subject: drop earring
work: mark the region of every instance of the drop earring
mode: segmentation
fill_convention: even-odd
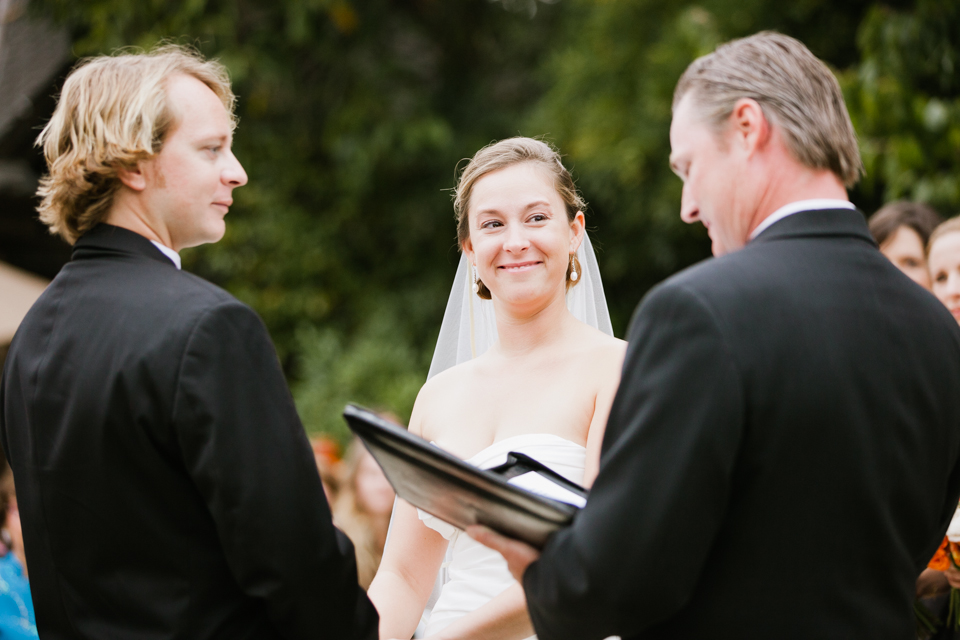
[[[576,282],[579,277],[578,269],[579,267],[579,263],[577,259],[575,254],[570,254],[570,271],[569,278],[572,282]]]
[[[475,294],[479,294],[479,282],[476,267],[475,265],[472,266],[473,276],[473,282],[472,289]]]

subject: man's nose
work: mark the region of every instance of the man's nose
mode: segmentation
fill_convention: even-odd
[[[681,207],[680,216],[682,221],[689,224],[693,223],[699,220],[699,209],[697,203],[690,193],[686,182],[683,187],[681,199]]]
[[[248,177],[240,162],[231,152],[229,161],[227,166],[222,173],[222,181],[232,187],[239,187],[245,185],[248,181]]]

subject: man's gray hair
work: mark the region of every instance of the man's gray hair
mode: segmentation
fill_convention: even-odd
[[[712,53],[697,59],[688,67],[680,79],[674,92],[673,109],[689,93],[705,119],[719,130],[725,127],[737,101],[743,98],[751,98],[759,104],[768,120],[779,129],[789,150],[798,161],[811,168],[830,170],[848,187],[855,185],[863,171],[857,140],[838,82],[828,67],[796,39],[773,32],[762,32],[752,36],[731,41],[720,46]]]

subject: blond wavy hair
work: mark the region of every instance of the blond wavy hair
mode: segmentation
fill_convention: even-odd
[[[67,77],[53,115],[37,139],[36,144],[43,149],[48,169],[38,188],[40,218],[53,234],[58,234],[70,244],[106,217],[121,183],[117,175],[121,169],[134,169],[138,163],[159,154],[166,137],[177,124],[178,110],[167,100],[166,80],[176,73],[193,76],[208,86],[219,98],[236,125],[234,111],[236,99],[225,66],[214,60],[205,60],[196,49],[168,43],[147,53],[126,51],[82,60]]]
[[[697,59],[687,68],[676,86],[673,102],[674,110],[686,94],[690,93],[705,119],[721,131],[725,127],[737,101],[749,97],[759,103],[766,117],[779,128],[792,155],[807,167],[832,171],[848,188],[859,180],[863,170],[857,139],[837,80],[831,71],[798,40],[778,33],[766,31],[723,44],[712,53]]]

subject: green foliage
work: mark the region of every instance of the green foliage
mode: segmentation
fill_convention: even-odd
[[[835,66],[843,67],[856,62],[856,29],[871,3],[810,0],[775,2],[768,0],[705,0],[698,2],[667,0],[564,0],[562,33],[545,59],[544,95],[533,108],[528,122],[533,133],[547,133],[565,154],[567,162],[575,168],[580,186],[592,208],[587,224],[592,226],[615,330],[623,332],[634,306],[650,287],[676,271],[710,255],[708,238],[701,225],[687,226],[678,219],[681,181],[671,174],[668,164],[672,93],[678,78],[692,60],[711,51],[718,43],[766,29],[778,30],[803,40],[817,54]]]
[[[948,215],[955,215],[960,208],[960,48],[960,5],[948,2],[921,0],[913,11],[898,12],[883,6],[873,7],[861,26],[858,41],[863,56],[862,62],[842,75],[851,114],[860,137],[862,153],[867,172],[860,189],[877,201],[908,199],[928,202]]]
[[[458,257],[449,194],[458,162],[492,140],[518,134],[546,137],[560,147],[591,207],[588,214],[617,334],[623,335],[631,311],[648,288],[670,274],[709,255],[709,243],[701,226],[686,226],[677,217],[681,184],[668,167],[672,91],[684,67],[722,41],[771,28],[797,37],[838,70],[863,147],[868,174],[851,197],[868,213],[892,197],[928,200],[949,213],[960,207],[960,59],[960,5],[935,0],[871,2],[866,0],[480,0],[154,0],[35,0],[32,6],[70,26],[77,55],[95,55],[133,44],[147,49],[163,39],[193,44],[228,65],[239,100],[235,150],[252,180],[237,193],[223,242],[185,252],[185,265],[248,302],[265,318],[292,383],[304,422],[311,431],[345,436],[339,414],[345,401],[354,401],[393,411],[405,420],[426,371]]]
[[[692,59],[711,50],[720,38],[713,17],[706,10],[663,0],[649,0],[642,2],[571,3],[566,44],[547,60],[548,89],[530,118],[534,131],[549,132],[575,171],[580,187],[592,205],[588,225],[593,228],[614,326],[623,331],[631,311],[646,289],[675,271],[710,254],[704,230],[683,225],[677,216],[681,182],[671,174],[668,163],[672,92],[677,79]]]
[[[450,196],[456,163],[493,139],[515,134],[520,115],[539,94],[535,68],[557,11],[547,3],[534,3],[536,20],[529,19],[529,3],[493,4],[486,0],[417,2],[322,0],[197,0],[128,2],[124,0],[45,0],[34,5],[72,28],[77,55],[96,55],[128,44],[149,48],[162,39],[192,44],[227,64],[239,101],[235,151],[252,180],[237,192],[222,242],[184,252],[185,267],[225,287],[260,313],[269,328],[300,401],[304,422],[314,430],[338,430],[341,422],[334,404],[354,399],[405,415],[425,374],[458,257]],[[419,383],[386,384],[381,369],[402,376],[417,374]],[[388,343],[378,362],[371,335]],[[362,379],[371,383],[365,392],[358,385]]]
[[[374,317],[346,343],[342,334],[330,328],[305,327],[297,333],[302,349],[302,380],[295,389],[298,409],[308,432],[326,434],[344,443],[349,439],[349,433],[341,416],[345,404],[352,402],[378,410],[390,411],[405,423],[409,418],[414,398],[423,382],[423,370],[430,364],[405,341],[396,339],[397,333],[388,315]]]

